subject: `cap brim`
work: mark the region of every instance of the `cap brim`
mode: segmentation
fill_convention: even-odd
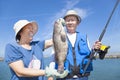
[[[78,19],[80,23],[81,21],[81,17],[77,15],[73,14],[70,14],[63,17],[63,19],[64,19],[69,16],[76,16]]]

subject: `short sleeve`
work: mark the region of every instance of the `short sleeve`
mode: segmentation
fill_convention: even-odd
[[[45,40],[41,41],[38,43],[38,44],[41,49],[44,50],[45,42]]]
[[[11,44],[7,44],[5,50],[5,62],[9,64],[9,63],[22,59],[22,54],[19,50],[19,47],[16,46]]]

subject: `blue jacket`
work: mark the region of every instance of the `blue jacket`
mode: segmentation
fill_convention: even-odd
[[[81,73],[82,75],[84,67],[88,60],[88,57],[91,51],[90,50],[88,46],[87,40],[87,36],[82,34],[78,32],[77,31],[76,40],[76,41],[74,45],[75,54],[76,60],[76,64],[79,68],[79,73]],[[65,69],[67,69],[71,74],[72,71],[71,66],[74,66],[73,53],[71,42],[70,42],[68,38],[68,50],[66,59],[65,64]],[[89,72],[93,70],[92,62],[91,62],[86,72]]]

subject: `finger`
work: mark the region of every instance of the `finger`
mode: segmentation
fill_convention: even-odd
[[[48,80],[54,80],[53,77],[48,77]]]
[[[68,71],[65,70],[61,75],[60,78],[63,78],[67,76],[68,75]]]
[[[100,41],[96,41],[95,44],[102,44]]]

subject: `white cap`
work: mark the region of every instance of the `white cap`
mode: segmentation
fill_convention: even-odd
[[[68,10],[64,17],[64,19],[68,16],[73,15],[77,17],[79,21],[80,22],[81,22],[81,18],[75,10]]]
[[[37,32],[38,28],[38,24],[36,22],[32,21],[31,22],[27,20],[20,20],[15,23],[13,28],[15,32],[15,37],[16,37],[19,31],[24,27],[29,24],[32,24],[33,26],[32,25],[34,33],[35,34]]]

